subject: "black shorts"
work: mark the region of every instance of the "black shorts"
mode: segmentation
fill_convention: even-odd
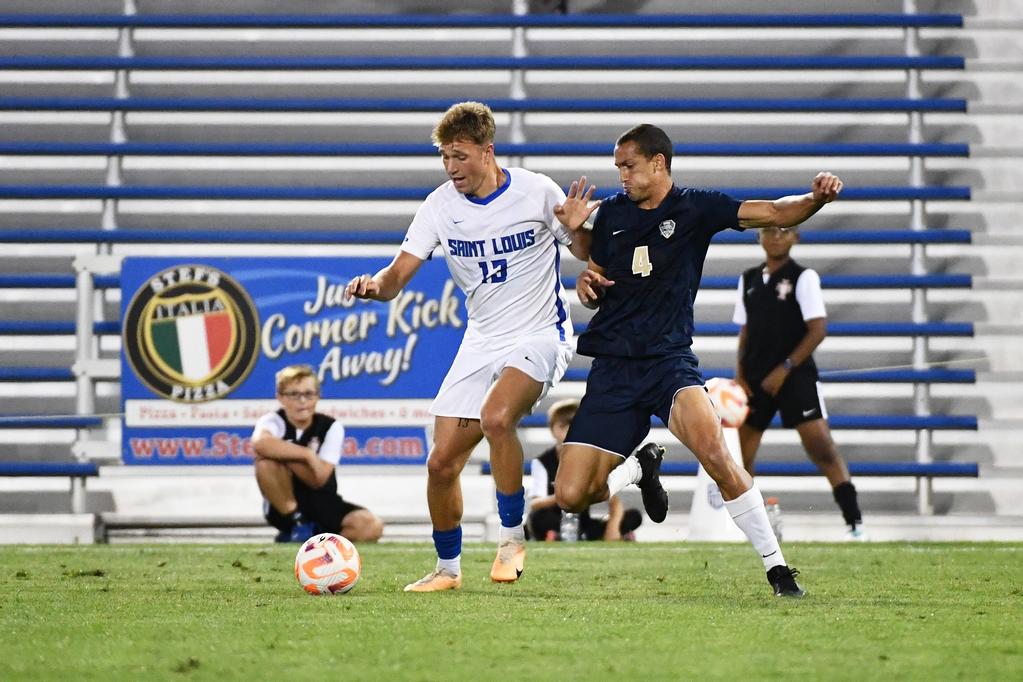
[[[589,373],[584,397],[568,431],[565,442],[587,445],[626,457],[638,447],[649,432],[651,415],[656,415],[667,425],[675,395],[680,389],[703,385],[697,357],[690,351],[670,356],[638,359],[611,357],[595,358]]]
[[[306,521],[314,523],[317,527],[317,532],[340,533],[344,517],[354,511],[364,509],[363,507],[346,501],[333,490],[323,488],[319,489],[312,489],[294,476],[292,478],[298,509]],[[265,501],[265,517],[269,524],[279,530],[286,531],[290,530],[291,524],[290,520]]]
[[[744,424],[761,432],[767,429],[775,414],[780,410],[782,425],[787,428],[793,428],[802,423],[822,418],[827,418],[827,412],[819,388],[818,376],[815,371],[808,371],[797,368],[790,373],[777,396],[770,396],[760,388],[759,383],[751,384],[753,395],[749,400],[750,412]]]

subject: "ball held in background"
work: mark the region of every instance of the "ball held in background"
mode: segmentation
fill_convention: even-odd
[[[743,424],[749,412],[749,408],[746,393],[739,384],[730,379],[716,377],[707,381],[705,386],[724,427],[736,428]]]
[[[357,549],[348,539],[336,534],[324,533],[311,537],[300,546],[295,561],[295,577],[306,592],[313,595],[343,594],[351,590],[357,583],[361,574],[361,558]]]

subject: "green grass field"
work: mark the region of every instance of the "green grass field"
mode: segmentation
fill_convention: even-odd
[[[460,593],[404,594],[400,588],[433,567],[432,547],[425,545],[362,546],[364,570],[361,581],[349,595],[316,598],[302,593],[293,576],[294,546],[185,545],[45,546],[0,548],[0,679],[216,679],[456,680],[465,679],[565,680],[802,679],[1021,679],[1023,667],[1023,544],[944,544],[790,545],[784,551],[810,595],[801,601],[773,598],[756,555],[745,545],[624,544],[531,545],[524,577],[514,585],[493,585],[488,577],[492,546],[470,545],[463,554],[464,586]]]

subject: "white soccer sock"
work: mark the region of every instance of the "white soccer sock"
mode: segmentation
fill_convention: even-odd
[[[642,470],[638,461],[634,456],[624,459],[623,463],[611,471],[607,479],[607,483],[609,490],[609,496],[614,496],[630,484],[638,483],[642,475]]]
[[[772,529],[766,511],[762,495],[755,483],[749,490],[733,500],[723,502],[736,525],[742,530],[762,559],[766,570],[785,563],[778,541]]]
[[[436,568],[439,571],[443,569],[454,575],[460,575],[460,554],[452,559],[444,559],[438,558]]]
[[[520,523],[519,525],[510,528],[503,525],[499,527],[499,543],[503,543],[507,540],[511,540],[517,543],[525,543],[524,526]]]

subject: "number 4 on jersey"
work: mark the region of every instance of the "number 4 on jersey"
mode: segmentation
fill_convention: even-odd
[[[647,277],[651,274],[653,267],[649,257],[648,245],[643,245],[635,247],[632,262],[632,273],[641,275],[643,277]]]

